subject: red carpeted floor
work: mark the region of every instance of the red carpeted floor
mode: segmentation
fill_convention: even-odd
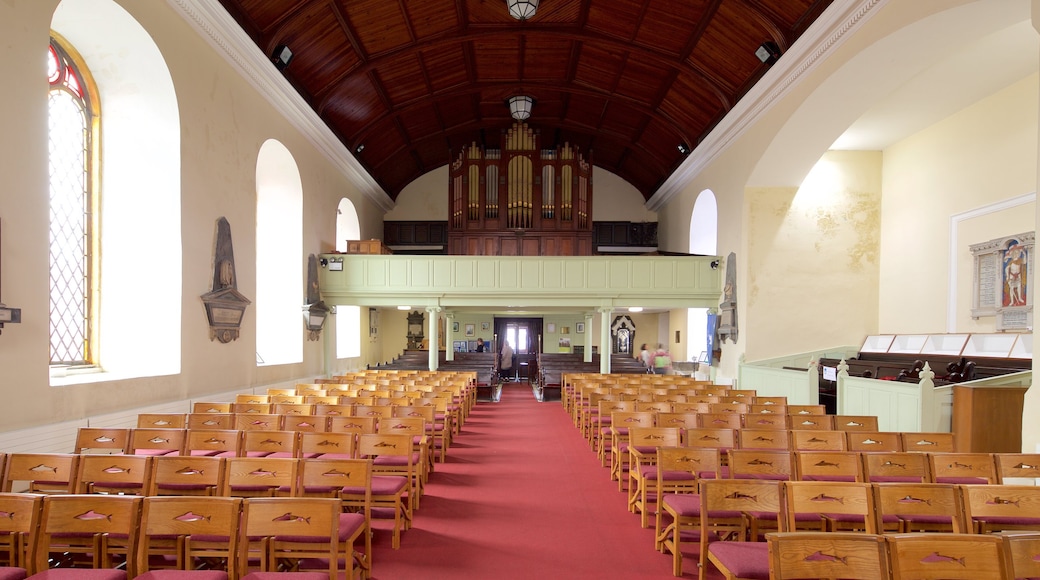
[[[526,383],[509,383],[504,387],[500,403],[479,403],[450,449],[446,464],[437,464],[411,529],[403,533],[401,549],[391,550],[388,532],[378,529],[375,536],[373,577],[378,580],[429,579],[615,579],[672,578],[671,557],[654,550],[653,529],[641,529],[638,516],[627,511],[625,494],[619,490],[557,402],[538,403]],[[696,561],[691,557],[684,561],[684,578],[696,578]]]

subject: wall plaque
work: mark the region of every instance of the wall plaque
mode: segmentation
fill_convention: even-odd
[[[1000,238],[969,246],[973,256],[973,299],[971,315],[975,319],[986,316],[996,316],[996,330],[1027,330],[1032,328],[1032,293],[1028,277],[1034,265],[1035,232],[1030,232],[1012,236]]]

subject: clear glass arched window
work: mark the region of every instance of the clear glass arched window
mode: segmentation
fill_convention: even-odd
[[[98,201],[95,187],[97,139],[99,121],[97,95],[86,67],[67,43],[52,37],[48,53],[48,77],[50,85],[48,96],[50,317],[50,363],[61,365],[93,365],[97,314],[95,297],[98,284]]]

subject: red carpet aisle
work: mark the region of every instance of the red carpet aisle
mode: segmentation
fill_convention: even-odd
[[[536,403],[528,384],[506,385],[500,403],[479,403],[449,452],[447,463],[436,465],[412,528],[403,534],[401,550],[391,550],[387,532],[377,532],[374,554],[374,576],[377,580],[432,579],[610,579],[671,578],[671,557],[653,551],[653,529],[640,529],[638,516],[627,511],[625,498],[581,438],[558,403]],[[687,578],[696,578],[696,563],[689,559],[684,566]]]

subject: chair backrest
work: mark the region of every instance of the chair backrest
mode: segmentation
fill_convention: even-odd
[[[789,415],[794,415],[798,416],[807,415],[826,415],[826,409],[825,405],[789,405],[787,407]]]
[[[842,431],[806,430],[793,430],[791,433],[791,449],[797,451],[801,450],[806,451],[843,451],[847,449],[846,433]]]
[[[283,415],[282,429],[287,431],[308,432],[323,432],[328,430],[328,417],[321,415]]]
[[[74,493],[80,455],[75,454],[16,453],[7,454],[1,491],[5,492],[60,493]]]
[[[227,473],[221,495],[227,496],[244,497],[287,495],[295,495],[298,483],[299,460],[294,458],[250,457],[233,457],[227,459]]]
[[[204,565],[210,569],[223,567],[231,578],[238,577],[240,545],[243,541],[240,519],[242,499],[229,497],[203,497],[164,496],[144,498],[142,503],[141,534],[136,562],[138,573],[148,572],[153,557],[165,557],[166,562],[172,559],[176,570],[195,570]],[[214,561],[219,561],[220,565],[214,566]]]
[[[846,437],[847,449],[851,451],[874,452],[898,452],[902,451],[901,435],[897,432],[876,432],[854,431],[846,431]]]
[[[635,409],[638,411],[659,413],[664,412],[671,412],[672,408],[672,402],[664,401],[652,400],[654,401],[635,401]]]
[[[161,456],[153,458],[151,484],[148,496],[169,495],[217,495],[221,492],[226,474],[226,462],[224,458],[209,456]]]
[[[306,458],[325,455],[330,455],[341,458],[356,458],[356,448],[357,434],[348,432],[301,432],[299,450],[301,457]]]
[[[654,413],[650,411],[614,411],[609,414],[610,420],[610,428],[616,433],[624,434],[626,430],[630,430],[637,427],[650,427],[654,426],[656,417]]]
[[[750,414],[774,414],[787,415],[787,408],[786,404],[778,404],[774,402],[766,403],[762,403],[758,402],[761,397],[754,397],[755,402],[749,405],[747,413]]]
[[[413,417],[393,417],[384,419],[380,421],[377,427],[377,433],[401,433],[410,435],[413,437],[421,437],[427,434],[427,427],[426,420],[422,417]]]
[[[352,416],[332,415],[329,421],[329,433],[353,433],[357,435],[368,433],[375,433],[377,428],[378,417],[372,416],[360,417]]]
[[[232,403],[228,402],[194,402],[192,406],[192,413],[214,413],[227,414],[232,412],[231,407]]]
[[[700,416],[700,427],[705,428],[717,428],[740,429],[743,427],[742,422],[742,415],[737,413],[702,413]]]
[[[254,405],[265,404],[271,404],[271,395],[258,394],[242,393],[241,394],[237,394],[234,403],[237,404]],[[239,411],[243,413],[247,411]]]
[[[132,432],[129,450],[131,454],[140,455],[156,455],[179,454],[183,453],[187,435],[187,430],[183,428],[135,428]]]
[[[283,404],[296,405],[304,404],[304,395],[288,394],[271,394],[269,402],[275,405]]]
[[[1006,481],[1008,479],[1030,479],[1035,480],[1040,479],[1040,453],[995,453],[994,458],[996,463],[998,480],[999,483],[1019,483]]]
[[[35,567],[38,572],[48,569],[49,555],[53,546],[57,552],[89,554],[96,568],[114,568],[122,563],[119,559],[125,559],[128,577],[135,577],[132,547],[137,546],[137,537],[140,521],[140,497],[124,495],[71,494],[67,495],[49,495],[44,498],[37,546]]]
[[[792,479],[793,475],[791,452],[784,450],[754,449],[733,449],[728,452],[729,470],[729,477],[735,479],[755,479],[779,481]]]
[[[821,578],[844,578],[850,580],[890,580],[888,550],[884,535],[841,532],[781,532],[766,534],[770,563],[771,578],[775,580],[813,580]]]
[[[864,481],[862,461],[859,453],[846,451],[793,451],[796,479],[803,481],[835,481],[858,482]]]
[[[756,405],[770,405],[779,407],[783,407],[783,412],[786,413],[786,407],[788,403],[786,396],[756,396],[752,398],[752,403]]]
[[[902,449],[906,452],[928,452],[932,453],[941,452],[954,452],[954,433],[929,433],[901,432]]]
[[[263,538],[260,556],[260,568],[262,572],[277,572],[281,561],[290,560],[293,567],[299,559],[327,559],[330,579],[339,576],[339,562],[341,558],[352,558],[353,554],[344,552],[349,549],[339,540],[340,534],[339,525],[342,508],[339,498],[284,497],[280,498],[252,498],[244,500],[243,519],[246,536],[250,538]]]
[[[736,447],[736,430],[729,428],[707,428],[700,427],[696,428],[687,428],[684,434],[684,445],[690,447],[701,447],[726,450],[732,449]]]
[[[1040,487],[1016,485],[960,485],[967,523],[973,530],[978,520],[995,520],[994,524],[1006,524],[1011,530],[1026,523],[1031,526],[1040,526]]]
[[[311,415],[314,411],[314,404],[299,403],[273,403],[272,413],[285,416],[302,415]]]
[[[131,430],[126,428],[92,428],[82,427],[77,430],[75,446],[73,453],[81,454],[86,453],[126,453],[129,447]]]
[[[321,416],[353,416],[353,404],[347,403],[316,403],[314,407],[314,414]]]
[[[633,427],[629,429],[628,438],[629,448],[638,450],[644,453],[654,454],[657,448],[662,446],[671,447],[680,446],[681,430],[675,427]]]
[[[759,413],[749,412],[743,416],[742,421],[745,428],[758,429],[787,430],[790,422],[789,418],[786,414],[780,413]],[[773,406],[764,406],[770,408]]]
[[[188,429],[233,429],[235,424],[235,415],[231,413],[192,413],[187,416],[186,424]]]
[[[928,453],[933,481],[940,483],[969,484],[992,484],[997,483],[997,472],[993,454],[989,453]]]
[[[720,477],[720,453],[715,449],[668,446],[657,447],[657,465],[658,489],[664,489],[670,472],[688,472],[696,478],[708,478],[715,479]],[[690,491],[696,492],[695,484]]]
[[[698,417],[697,413],[685,412],[668,412],[666,413],[658,413],[656,417],[656,425],[663,427],[676,427],[684,429],[692,428],[696,428],[698,424]]]
[[[801,415],[789,413],[788,426],[793,430],[834,430],[834,416],[822,414],[805,414]]]
[[[732,402],[732,399],[726,398],[723,402],[711,404],[709,412],[719,414],[723,413],[742,414],[747,414],[750,400],[744,399],[737,402]]]
[[[261,430],[268,431],[281,430],[282,416],[275,414],[265,414],[235,413],[235,424],[234,428],[242,431]]]
[[[781,483],[782,504],[780,524],[781,531],[797,531],[796,516],[804,514],[819,514],[820,517],[837,515],[862,517],[865,532],[873,534],[879,531],[876,519],[874,498],[870,484],[859,482],[817,481],[788,481]]]
[[[738,448],[743,449],[761,449],[790,450],[789,432],[786,430],[745,428],[737,431],[738,441]]]
[[[702,566],[706,565],[707,544],[710,538],[717,534],[734,533],[741,539],[746,533],[747,521],[743,514],[755,512],[774,513],[778,514],[781,509],[779,482],[766,480],[703,479],[700,483],[700,550]]]
[[[374,417],[378,419],[387,418],[391,417],[393,410],[391,405],[377,405],[359,404],[354,406],[353,412],[355,417]]]
[[[241,450],[242,455],[252,457],[264,457],[268,456],[285,457],[299,457],[299,433],[295,431],[287,431],[279,430],[275,431],[263,430],[261,431],[244,431]]]
[[[183,413],[143,413],[138,415],[137,428],[180,429],[186,428],[186,415]]]
[[[300,486],[298,490],[298,496],[311,496],[339,498],[341,490],[348,488],[360,490],[364,489],[368,499],[361,498],[360,505],[354,506],[364,508],[362,512],[370,519],[371,513],[372,460],[368,459],[335,459],[316,458],[302,460],[300,466]]]
[[[878,424],[878,419],[876,416],[856,415],[834,415],[834,429],[844,431],[860,431],[875,432],[879,431]]]
[[[864,479],[869,482],[899,482],[914,483],[931,482],[932,480],[928,458],[926,454],[905,452],[875,452],[862,454],[864,466]]]
[[[222,430],[212,429],[188,429],[184,455],[200,455],[239,454],[241,450],[242,431],[231,429]]]
[[[1040,578],[1040,532],[998,532],[1004,539],[1005,545],[1010,555],[1013,572],[1012,578]]]
[[[97,493],[137,495],[147,495],[150,485],[150,480],[152,473],[151,456],[135,455],[85,455],[80,458],[75,492],[80,494]]]
[[[37,532],[41,515],[43,495],[23,493],[0,493],[0,566],[18,567],[26,569],[29,575],[33,573],[35,563],[33,557],[36,548]]]
[[[874,487],[875,503],[879,527],[886,517],[909,521],[923,517],[928,518],[945,517],[950,517],[950,531],[957,533],[966,533],[970,531],[967,526],[962,497],[957,487],[951,484],[919,483],[876,483]]]
[[[1011,568],[1010,557],[1004,546],[1002,537],[972,534],[922,533],[887,535],[894,580],[932,578],[950,580],[1009,580]]]

